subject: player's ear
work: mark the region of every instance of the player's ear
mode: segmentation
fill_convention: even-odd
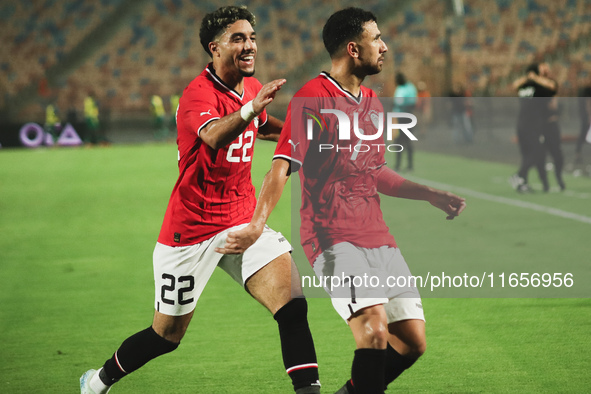
[[[217,51],[219,47],[219,46],[218,42],[213,41],[209,43],[208,46],[209,49],[212,54],[212,58],[214,55]]]
[[[346,47],[346,50],[349,56],[350,56],[353,58],[358,58],[359,56],[359,47],[356,42],[351,41],[351,42],[348,43]]]

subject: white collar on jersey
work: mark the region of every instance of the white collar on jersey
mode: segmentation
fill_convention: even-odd
[[[243,99],[244,93],[244,89],[242,95],[238,94],[238,92],[231,88],[218,76],[213,68],[213,64],[209,63],[206,68],[207,71],[214,80],[216,82],[220,85],[226,90],[241,100]]]
[[[328,72],[323,71],[319,74],[327,79],[332,83],[341,91],[348,97],[355,101],[355,103],[360,104],[363,98],[363,92],[361,89],[359,96],[356,96],[341,86],[338,81],[336,81],[333,77],[332,78]]]

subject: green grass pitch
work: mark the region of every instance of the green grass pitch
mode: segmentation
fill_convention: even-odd
[[[177,174],[176,146],[168,144],[85,149],[0,150],[0,393],[76,393],[79,377],[87,368],[99,368],[126,337],[150,325],[153,309],[152,252],[167,202]],[[573,392],[587,392],[591,386],[589,266],[591,261],[590,224],[584,221],[591,216],[590,179],[566,177],[569,194],[556,193],[519,196],[506,183],[513,166],[417,152],[415,178],[454,186],[456,194],[468,193],[468,206],[462,217],[450,222],[427,203],[383,198],[388,223],[414,273],[441,272],[479,274],[486,272],[564,272],[576,269],[575,285],[570,291],[579,298],[543,298],[559,294],[541,289],[472,289],[465,297],[454,291],[423,299],[427,320],[428,349],[424,357],[389,388],[388,392]],[[116,385],[112,393],[241,393],[274,394],[291,392],[291,384],[282,366],[277,329],[272,317],[219,269],[214,275],[197,306],[196,315],[179,349],[151,362]],[[309,298],[310,322],[317,349],[324,393],[334,393],[349,376],[354,341],[347,327],[335,313],[327,298]],[[269,167],[274,144],[257,142],[253,174],[257,186]],[[290,198],[287,194],[269,224],[291,237]],[[303,275],[312,273],[300,253],[295,253]],[[560,211],[575,215],[570,218],[560,217]]]

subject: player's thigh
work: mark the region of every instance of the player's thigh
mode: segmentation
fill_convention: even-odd
[[[263,267],[249,278],[246,283],[246,288],[250,295],[266,307],[273,315],[293,298],[301,295],[301,291],[294,291],[292,277],[292,261],[289,253],[284,253]]]
[[[405,298],[420,298],[420,294],[417,287],[417,278],[413,276],[407,263],[401,253],[400,249],[388,246],[372,249],[367,249],[366,252],[372,268],[372,274],[375,276],[373,284],[383,289],[388,299],[404,297]]]
[[[301,295],[298,272],[291,260],[291,245],[282,234],[273,230],[266,226],[258,240],[241,255],[227,255],[221,259],[219,266],[237,282],[245,287],[253,297],[274,313],[293,297]],[[239,229],[247,225],[241,225],[230,230]]]
[[[373,264],[376,265],[375,269],[379,274],[381,283],[385,284],[385,290],[387,295],[388,301],[384,306],[389,324],[401,321],[410,320],[416,320],[424,322],[425,320],[421,298],[418,289],[416,281],[399,249],[390,247],[384,247],[371,250]]]
[[[359,248],[347,242],[342,242],[325,249],[315,260],[313,269],[318,279],[331,298],[333,306],[337,312],[345,321],[362,309],[386,303],[388,299],[382,287],[372,282],[371,277],[375,277],[373,268],[368,260],[366,252],[363,248]]]
[[[222,255],[214,251],[215,247],[222,247],[226,237],[215,236],[210,239],[195,245],[176,247],[172,247],[157,243],[154,251],[153,258],[155,289],[155,310],[165,315],[172,316],[181,316],[186,315],[193,311],[204,288],[210,278]]]

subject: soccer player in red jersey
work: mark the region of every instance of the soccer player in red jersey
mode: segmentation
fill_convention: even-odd
[[[318,367],[312,338],[307,321],[307,304],[300,288],[294,288],[299,276],[290,255],[291,245],[281,234],[266,227],[251,248],[241,254],[227,255],[222,253],[228,234],[246,226],[251,219],[256,205],[255,192],[251,179],[251,160],[256,136],[276,140],[284,123],[267,114],[266,109],[286,80],[276,80],[263,85],[253,77],[257,52],[254,16],[245,8],[228,6],[206,15],[200,29],[200,42],[213,60],[198,77],[193,80],[183,92],[177,111],[179,177],[173,189],[153,257],[155,286],[155,312],[152,325],[125,340],[116,352],[98,371],[89,370],[81,378],[81,393],[106,393],[115,382],[139,368],[152,359],[176,349],[184,335],[191,319],[198,299],[215,268],[219,266],[248,291],[250,295],[270,311],[278,323],[284,364],[296,393],[307,394],[319,393]]]
[[[374,92],[361,85],[365,77],[381,71],[387,47],[382,40],[374,14],[357,8],[348,8],[335,13],[328,20],[323,29],[324,44],[331,57],[332,66],[329,73],[324,72],[306,84],[292,99],[270,171],[265,178],[253,218],[248,226],[232,234],[226,245],[226,250],[238,253],[246,250],[263,230],[267,219],[279,199],[291,171],[298,171],[302,188],[301,225],[301,242],[317,276],[327,278],[351,278],[339,287],[325,286],[336,310],[349,325],[357,345],[352,365],[352,377],[337,393],[382,394],[387,386],[424,353],[426,346],[424,317],[419,293],[414,285],[402,287],[356,286],[351,284],[365,275],[375,276],[382,281],[389,277],[410,276],[410,271],[383,219],[378,192],[395,197],[427,201],[444,212],[451,220],[465,209],[465,200],[453,194],[409,181],[385,165],[384,152],[386,145],[381,137],[371,141],[352,133],[347,141],[342,135],[348,134],[334,118],[345,115],[362,135],[374,135],[382,108]],[[310,136],[308,124],[315,125]],[[321,112],[330,108],[333,113]]]

